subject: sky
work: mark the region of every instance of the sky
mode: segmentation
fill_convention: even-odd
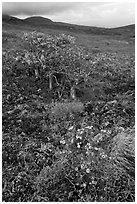
[[[32,16],[42,16],[50,19],[57,22],[63,22],[81,25],[95,26],[100,27],[117,27],[132,24],[136,23],[135,22],[135,3],[133,2],[122,2],[118,1],[120,2],[3,2],[2,5],[2,13],[5,14],[11,15],[20,18],[24,18]]]

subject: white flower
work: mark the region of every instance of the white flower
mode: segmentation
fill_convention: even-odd
[[[100,148],[94,147],[95,150],[98,150]]]
[[[104,154],[100,155],[103,157],[101,158],[106,158],[108,156]]]
[[[76,167],[75,170],[78,171],[78,167]]]
[[[78,142],[77,144],[77,148],[80,148],[80,144]]]
[[[101,129],[103,130],[100,131],[106,133],[106,130]]]
[[[86,172],[89,173],[90,173],[90,169],[86,169]]]
[[[97,183],[98,182],[94,180],[93,179],[92,184],[96,185]]]
[[[84,131],[83,127],[82,129],[78,129],[77,132],[80,134],[82,134]]]
[[[106,126],[110,124],[109,123],[108,120],[105,124]]]
[[[88,151],[86,151],[86,154],[89,155],[91,153]]]
[[[65,144],[66,143],[65,140],[61,140],[60,142],[61,144]]]
[[[69,131],[73,129],[75,127],[72,126],[68,128]]]
[[[85,188],[86,187],[86,183],[83,183],[83,187]]]
[[[94,128],[92,127],[94,126],[88,126],[84,128],[90,129]]]
[[[81,169],[84,169],[84,164],[81,164]]]
[[[76,135],[77,140],[78,139],[82,139],[82,136]]]
[[[71,140],[71,143],[75,142],[74,141],[73,137]]]
[[[91,149],[92,148],[90,143],[87,143],[88,149]]]

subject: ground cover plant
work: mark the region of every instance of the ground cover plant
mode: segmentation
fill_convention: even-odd
[[[2,153],[3,177],[2,181],[3,187],[3,202],[40,202],[57,201],[72,202],[76,201],[81,202],[131,202],[135,201],[135,155],[134,150],[135,130],[134,121],[135,109],[134,105],[135,93],[134,57],[128,53],[104,52],[89,52],[85,47],[77,45],[75,37],[63,34],[57,35],[51,35],[42,33],[36,32],[26,32],[18,35],[3,33],[3,65],[2,69],[3,85],[3,98],[2,102],[3,108],[3,124]],[[9,43],[14,46],[8,47]]]

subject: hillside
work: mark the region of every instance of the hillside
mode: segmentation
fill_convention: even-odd
[[[51,20],[50,19],[38,16],[30,17],[22,20],[11,16],[3,15],[2,20],[3,24],[12,24],[12,26],[18,24],[22,25],[26,24],[26,26],[38,27],[47,28],[57,29],[61,30],[65,30],[78,33],[92,34],[99,35],[113,35],[133,37],[135,36],[135,25],[130,25],[117,28],[103,28],[88,26],[77,25],[65,23],[59,22],[54,22]]]
[[[36,17],[35,15],[34,17],[30,17],[23,20],[25,23],[28,23],[32,25],[43,26],[47,24],[51,24],[54,22],[50,20],[51,19],[41,17],[39,16]]]
[[[3,18],[2,43],[2,172],[2,202],[135,202],[135,50],[134,39],[129,35],[134,33],[134,25],[112,29],[101,28],[73,25],[50,21],[50,19],[44,19],[40,17],[35,17],[24,20],[5,16]]]
[[[18,18],[12,16],[6,15],[2,15],[2,23],[16,25],[16,24],[21,25],[19,24],[23,25],[22,24],[24,25],[25,24],[24,20],[22,20]]]

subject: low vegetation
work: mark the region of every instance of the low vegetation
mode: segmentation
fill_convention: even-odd
[[[81,202],[131,202],[135,201],[135,158],[134,146],[135,134],[135,124],[134,120],[135,110],[134,104],[135,96],[134,58],[128,53],[121,54],[104,52],[91,53],[85,48],[76,44],[73,36],[63,34],[56,36],[35,32],[28,32],[19,35],[13,36],[9,34],[4,37],[3,48],[3,137],[2,161],[3,167],[3,202],[72,202],[76,201]],[[7,49],[9,43],[13,43],[16,47]],[[10,42],[8,40],[10,36]]]

